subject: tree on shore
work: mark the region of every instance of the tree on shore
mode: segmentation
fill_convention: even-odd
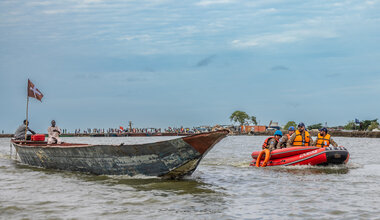
[[[370,131],[378,127],[379,125],[380,124],[376,121],[379,119],[374,119],[372,120],[365,120],[360,122],[359,126],[353,121],[349,121],[344,127],[345,130],[364,130],[362,131],[370,130]]]
[[[241,126],[242,125],[246,123],[249,123],[250,121],[254,124],[257,125],[256,117],[254,116],[249,116],[246,112],[240,111],[234,111],[230,117],[230,120],[236,123],[238,122]]]
[[[345,130],[355,130],[356,129],[356,125],[354,121],[349,121],[344,127]]]
[[[251,120],[254,125],[255,125],[259,124],[257,122],[257,120],[255,116],[251,116]]]
[[[363,131],[369,130],[369,126],[373,123],[374,123],[374,126],[379,123],[376,121],[379,119],[375,119],[373,120],[365,120],[360,123],[360,130],[365,130]]]
[[[371,123],[368,128],[369,131],[371,131],[375,129],[379,129],[379,123],[377,122],[377,118],[376,121],[371,122]]]
[[[288,130],[290,126],[291,127],[292,126],[296,128],[297,127],[296,122],[292,121],[288,121],[286,125],[284,126],[284,130]]]

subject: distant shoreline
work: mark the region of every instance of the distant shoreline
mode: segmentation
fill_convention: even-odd
[[[346,131],[336,130],[332,130],[328,132],[332,137],[350,137],[369,138],[380,138],[380,131]],[[250,134],[237,134],[235,135],[240,135],[259,136],[269,136],[274,135],[274,131],[267,131],[263,132],[254,132]],[[318,135],[318,131],[309,131],[310,135],[314,137],[315,137]],[[282,132],[285,134],[288,132],[283,130]]]
[[[191,133],[119,133],[107,133],[101,134],[97,133],[91,134],[73,134],[69,133],[61,135],[61,137],[153,137],[176,136],[188,136],[193,134]],[[334,137],[351,137],[372,138],[380,138],[380,131],[343,131],[333,130],[328,133]],[[266,131],[264,132],[252,132],[248,134],[244,133],[230,133],[229,136],[270,136],[274,134],[274,131]],[[0,134],[0,138],[12,138],[14,134]],[[316,131],[310,131],[310,134],[315,137],[317,136],[318,132]],[[287,133],[287,130],[282,132]],[[44,135],[47,136],[47,134]]]
[[[192,133],[89,133],[84,134],[82,133],[78,134],[70,133],[66,133],[68,134],[63,134],[59,136],[62,137],[148,137],[155,136],[153,137],[168,136],[188,136],[194,134]],[[0,134],[0,138],[11,138],[15,135],[13,134]],[[43,134],[47,137],[49,135],[45,134]]]

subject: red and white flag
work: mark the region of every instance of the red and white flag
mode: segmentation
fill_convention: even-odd
[[[43,94],[36,88],[32,82],[28,79],[28,96],[34,98],[35,98],[42,102]]]

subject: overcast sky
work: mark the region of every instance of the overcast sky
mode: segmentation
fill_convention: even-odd
[[[229,117],[233,111],[240,110],[256,116],[260,124],[268,124],[270,120],[277,121],[282,125],[291,120],[308,124],[327,122],[329,126],[346,124],[350,120],[380,118],[380,1],[352,0],[348,1],[320,0],[315,1],[293,0],[289,1],[269,0],[246,1],[242,0],[153,0],[149,1],[139,0],[106,1],[98,0],[73,0],[61,1],[27,0],[23,1],[1,0],[0,5],[0,131],[13,132],[25,117],[27,78],[31,80],[45,95],[42,104],[36,100],[30,100],[30,111],[31,127],[40,132],[45,132],[51,120],[55,119],[61,128],[104,128],[124,126],[131,120],[136,127],[196,126],[201,125],[230,124]]]

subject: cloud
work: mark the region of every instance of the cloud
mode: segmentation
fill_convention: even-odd
[[[149,79],[140,77],[129,77],[125,78],[125,81],[130,82],[145,82],[149,81]]]
[[[364,82],[366,83],[359,82],[353,85],[346,86],[342,86],[329,91],[329,93],[333,93],[338,95],[342,95],[347,97],[352,96],[352,97],[357,96],[368,95],[379,94],[380,90],[379,86],[380,80],[374,80],[371,82]]]
[[[270,69],[273,71],[287,71],[290,69],[288,67],[281,65],[278,65],[274,66]]]
[[[28,2],[27,5],[34,6],[43,6],[52,5],[53,3],[49,1],[37,1],[33,2]]]
[[[42,12],[45,14],[52,15],[57,14],[61,14],[69,12],[70,11],[62,9],[59,9],[55,10],[46,10]]]
[[[85,4],[98,3],[103,2],[103,0],[83,0],[82,2]]]
[[[100,77],[100,75],[96,73],[90,72],[92,73],[78,73],[73,76],[75,78],[73,79],[84,80],[92,80],[99,79]]]
[[[330,78],[340,77],[338,76],[342,75],[338,73],[335,73],[331,74],[326,74],[325,77]]]
[[[210,56],[205,58],[199,61],[196,65],[197,67],[201,67],[209,65],[213,60],[216,56],[217,55],[212,55]]]
[[[227,4],[237,2],[234,0],[202,0],[199,2],[195,4],[201,6],[206,6],[218,4]]]
[[[121,72],[105,73],[104,72],[102,81],[107,81],[112,84],[122,84],[126,82],[131,83],[139,83],[151,81],[157,79],[155,73],[151,72],[141,71],[137,71],[133,72]],[[118,82],[114,82],[116,78]]]
[[[129,35],[118,38],[118,40],[123,41],[129,41],[136,40],[143,41],[147,41],[151,40],[151,36],[146,34],[142,35]]]
[[[300,107],[301,104],[297,102],[287,102],[286,105],[288,105],[294,108],[296,108]]]
[[[274,34],[268,34],[258,35],[244,39],[233,40],[232,45],[236,47],[248,47],[265,46],[275,44],[281,44],[298,42],[303,40],[315,38],[329,39],[330,38],[336,38],[337,36],[336,32],[325,30],[310,30],[307,29],[303,30],[286,31],[282,33]]]

